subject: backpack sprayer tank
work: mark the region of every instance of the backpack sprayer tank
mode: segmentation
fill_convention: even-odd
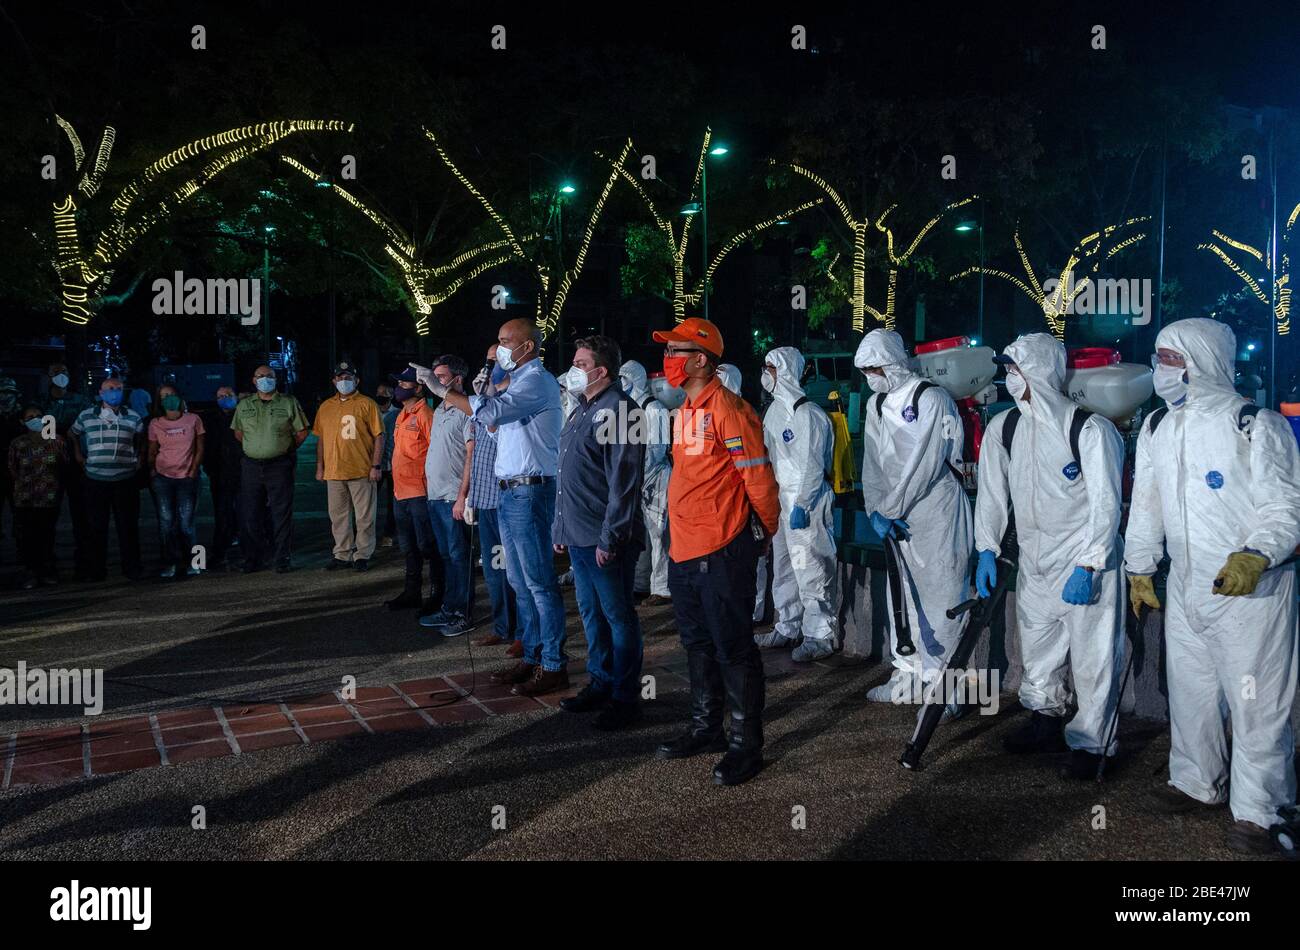
[[[1122,428],[1126,428],[1137,409],[1153,395],[1153,378],[1150,366],[1120,362],[1120,351],[1102,347],[1071,348],[1068,353],[1065,389],[1070,398],[1081,406],[1106,417]]]
[[[972,346],[969,336],[958,336],[919,344],[915,348],[917,373],[924,378],[943,387],[955,400],[965,424],[965,441],[963,455],[968,467],[977,460],[983,433],[983,423],[978,408],[996,400],[996,388],[991,384],[998,367],[993,361],[995,350],[986,346]]]

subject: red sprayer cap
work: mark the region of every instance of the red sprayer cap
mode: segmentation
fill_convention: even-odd
[[[1120,363],[1121,359],[1119,350],[1102,347],[1084,347],[1070,349],[1067,354],[1067,364],[1069,368],[1076,369],[1097,368]]]

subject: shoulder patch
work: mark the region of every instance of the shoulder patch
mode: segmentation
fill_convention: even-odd
[[[732,454],[742,454],[744,450],[742,437],[738,436],[729,437],[724,440],[724,444],[728,452]]]

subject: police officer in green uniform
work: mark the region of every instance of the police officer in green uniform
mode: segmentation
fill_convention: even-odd
[[[272,543],[275,571],[285,574],[290,568],[290,552],[294,482],[295,451],[308,435],[308,420],[295,397],[277,392],[275,371],[264,364],[255,370],[252,380],[257,391],[238,402],[230,428],[242,446],[240,502],[240,535],[244,558],[243,573],[250,573],[269,566]],[[262,512],[265,506],[269,508],[273,539],[264,536]]]

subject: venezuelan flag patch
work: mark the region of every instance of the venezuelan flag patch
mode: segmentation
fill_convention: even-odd
[[[738,436],[725,439],[724,444],[730,454],[743,454],[744,451],[742,438]]]

